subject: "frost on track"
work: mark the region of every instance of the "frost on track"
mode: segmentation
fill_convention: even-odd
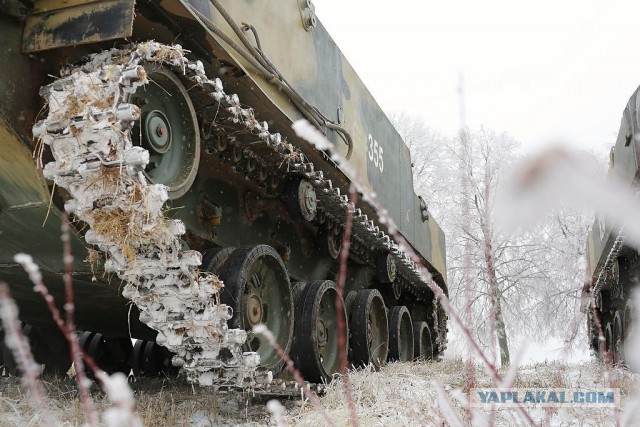
[[[197,272],[202,258],[199,252],[182,250],[179,236],[186,232],[182,221],[167,219],[162,208],[168,197],[166,186],[148,183],[143,172],[149,160],[148,151],[132,144],[130,132],[135,121],[140,119],[139,107],[128,103],[129,95],[149,82],[142,64],[149,62],[161,62],[180,72],[189,69],[195,72],[200,80],[225,97],[220,81],[207,79],[200,63],[189,63],[180,46],[166,46],[151,41],[127,50],[110,50],[94,55],[82,66],[64,70],[61,78],[40,90],[49,107],[48,116],[34,126],[33,133],[38,140],[50,147],[55,160],[44,166],[44,176],[66,190],[72,196],[65,204],[65,209],[90,226],[84,237],[88,244],[97,246],[105,255],[104,269],[108,273],[114,273],[126,283],[122,294],[135,303],[140,311],[140,320],[158,332],[157,342],[176,354],[173,360],[185,370],[188,380],[203,385],[226,384],[242,386],[253,385],[269,376],[259,376],[256,371],[260,361],[256,352],[243,353],[242,346],[246,340],[246,331],[237,329],[229,330],[226,323],[232,314],[230,307],[218,303],[220,290],[223,285],[216,276]]]

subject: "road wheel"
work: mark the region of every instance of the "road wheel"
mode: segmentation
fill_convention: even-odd
[[[316,383],[331,381],[333,374],[340,372],[340,350],[338,342],[338,310],[336,305],[337,291],[336,285],[331,281],[312,281],[302,291],[295,308],[295,315],[294,338],[291,351],[292,358],[306,380]],[[343,303],[342,314],[346,327],[346,311]],[[346,345],[347,328],[344,327],[343,332]]]
[[[613,321],[613,344],[612,348],[613,364],[619,364],[623,363],[621,358],[624,350],[623,333],[623,312],[620,310],[616,310]]]
[[[356,367],[371,365],[379,369],[386,361],[388,353],[389,332],[385,304],[378,290],[372,289],[365,289],[358,292],[351,308],[350,326],[351,330],[350,339],[352,362]]]
[[[63,334],[56,329],[44,329],[36,327],[26,323],[22,323],[22,332],[29,342],[31,352],[35,362],[43,366],[42,375],[64,375],[70,368],[72,363],[69,349],[67,341]],[[2,357],[6,373],[12,375],[20,375],[21,373],[11,350],[2,342]]]
[[[621,355],[623,363],[626,363],[628,359],[625,353],[625,345],[628,341],[629,337],[633,336],[634,330],[634,312],[633,301],[631,298],[627,300],[624,310],[623,321],[623,328],[622,326],[623,334],[623,349]]]
[[[396,306],[391,309],[389,320],[389,360],[403,362],[412,361],[414,356],[414,342],[412,321],[407,307],[403,306]]]
[[[202,259],[202,263],[200,268],[205,271],[216,274],[220,268],[228,258],[231,253],[237,248],[234,247],[227,247],[223,248],[211,248],[206,250],[203,254]]]
[[[291,287],[292,299],[294,306],[297,309],[299,299],[307,285],[307,283],[305,282],[293,282],[295,283],[291,283]],[[296,317],[297,319],[297,315],[296,313]],[[295,330],[295,325],[294,328]]]
[[[263,323],[275,337],[277,343],[285,353],[289,353],[293,331],[293,319],[294,311],[289,279],[284,263],[275,249],[266,244],[236,249],[219,270],[219,276],[225,285],[221,294],[221,302],[233,308],[233,316],[228,322],[229,327],[234,329],[239,328],[248,331],[248,336],[244,351],[256,351],[261,357],[261,365],[278,373],[284,363],[278,353],[264,337],[252,333],[252,327]]]
[[[423,321],[413,322],[414,350],[414,359],[427,360],[431,360],[434,356],[434,352],[432,340],[431,331],[427,323]]]
[[[200,157],[200,133],[194,107],[183,84],[173,72],[158,64],[145,64],[149,83],[140,87],[129,97],[128,102],[139,107],[141,114],[140,121],[132,128],[131,137],[134,144],[141,146],[149,151],[149,163],[144,171],[150,182],[167,185],[169,199],[176,199],[187,192],[195,180]]]
[[[608,322],[605,324],[604,333],[606,351],[609,355],[611,359],[612,363],[614,359],[613,354],[614,337],[613,330],[613,326],[612,322]]]
[[[173,367],[171,360],[172,360],[173,354],[163,347],[152,341],[137,340],[133,349],[131,365],[133,370],[134,375],[152,377],[162,375],[174,376],[178,372],[178,368]]]
[[[2,325],[0,323],[0,376],[4,370],[4,346],[5,348],[4,341],[4,333]]]
[[[83,349],[103,371],[110,375],[116,372],[119,372],[128,375],[131,369],[130,362],[133,349],[131,341],[128,337],[107,338],[100,333],[86,331],[80,337],[79,344]],[[86,373],[91,374],[88,368]]]

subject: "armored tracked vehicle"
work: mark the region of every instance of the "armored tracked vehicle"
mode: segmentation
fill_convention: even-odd
[[[602,215],[598,215],[588,235],[587,259],[591,283],[584,286],[582,294],[583,304],[587,317],[589,345],[593,352],[601,357],[607,352],[610,360],[617,364],[625,364],[624,344],[631,331],[634,312],[632,295],[637,286],[640,273],[640,256],[638,250],[627,245],[624,234],[624,226],[607,224]],[[610,152],[609,173],[614,175],[620,181],[637,190],[640,177],[640,141],[637,136],[640,109],[639,88],[631,97],[623,112],[620,130],[615,143]],[[604,342],[599,342],[600,333],[604,338]]]
[[[71,221],[76,325],[81,332],[80,345],[106,370],[154,375],[179,365],[190,381],[205,385],[256,386],[282,371],[283,361],[276,347],[289,354],[309,382],[324,382],[340,369],[339,312],[345,319],[349,363],[355,366],[435,357],[446,348],[446,318],[430,285],[446,291],[445,236],[413,188],[409,150],[317,18],[309,0],[102,0],[5,0],[0,2],[0,68],[0,145],[0,280],[9,284],[37,359],[48,370],[66,370],[70,365],[64,340],[53,326],[47,309],[19,262],[18,252],[32,255],[59,307],[64,300],[61,225],[68,212]],[[336,286],[351,185],[355,179],[360,193],[377,195],[375,200],[360,197],[349,213],[353,219],[344,288]],[[407,251],[415,252],[433,277],[431,284],[422,278]],[[328,145],[308,142],[310,132],[327,139]],[[253,330],[263,323],[273,336],[269,339]],[[11,355],[5,350],[5,366],[12,368]],[[398,245],[391,236],[397,232],[405,241]],[[293,132],[292,124],[314,130]],[[375,202],[385,211],[382,218],[376,213]]]

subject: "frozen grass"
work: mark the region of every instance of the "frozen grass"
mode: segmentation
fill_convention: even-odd
[[[417,362],[410,364],[389,364],[379,372],[363,371],[352,373],[351,380],[359,424],[367,426],[382,426],[449,425],[451,418],[445,414],[439,400],[439,387],[448,397],[448,401],[459,418],[466,423],[471,421],[464,405],[458,398],[467,384],[465,376],[465,362],[461,359],[446,359],[439,362]],[[573,365],[558,362],[531,364],[520,368],[515,378],[514,387],[549,388],[554,387],[603,389],[607,387],[604,380],[604,368],[596,362]],[[601,426],[613,424],[613,412],[607,409],[571,408],[549,408],[530,412],[535,421],[544,425],[596,425]],[[349,425],[348,407],[339,382],[332,382],[322,400],[325,409],[337,426]],[[289,405],[288,422],[293,425],[323,426],[323,419],[307,404]],[[522,420],[516,409],[495,411],[492,415],[479,409],[478,416],[473,419],[474,425],[493,420],[494,425],[523,425]],[[638,376],[621,369],[614,369],[613,387],[621,389],[623,400],[631,394]],[[477,365],[475,379],[477,387],[493,387],[492,378]],[[501,375],[506,377],[508,373],[500,371]]]
[[[254,399],[237,392],[221,393],[213,393],[211,388],[192,387],[184,382],[165,379],[144,379],[130,384],[134,392],[135,410],[144,426],[197,426],[266,425],[270,423],[270,417],[265,405],[266,399]],[[41,425],[41,418],[37,411],[31,406],[27,391],[17,377],[1,377],[0,382],[0,427]],[[50,409],[62,425],[73,426],[83,425],[86,421],[77,391],[77,387],[73,378],[46,378],[43,382],[45,387]],[[96,411],[101,413],[114,406],[110,399],[94,385],[91,389]],[[99,425],[105,425],[101,419]]]
[[[437,362],[391,363],[378,372],[363,370],[351,373],[350,380],[359,424],[365,426],[449,425],[451,414],[446,417],[443,409],[445,401],[449,403],[454,414],[466,423],[471,421],[466,411],[466,405],[458,399],[466,386],[465,363],[462,359],[447,359]],[[145,426],[276,425],[267,408],[268,397],[255,397],[237,392],[217,393],[209,388],[192,387],[180,381],[164,379],[144,379],[131,384],[135,394],[135,410]],[[594,361],[580,364],[567,364],[560,362],[537,363],[521,367],[516,374],[513,386],[517,388],[581,388],[606,389],[603,366]],[[0,378],[0,426],[39,425],[40,415],[30,405],[26,390],[17,378]],[[75,382],[70,379],[49,379],[44,382],[51,410],[64,425],[74,426],[84,424],[84,417]],[[612,410],[581,408],[547,408],[530,412],[536,423],[544,425],[614,425]],[[327,420],[306,399],[281,400],[285,407],[286,413],[281,425],[325,426]],[[334,381],[321,399],[326,412],[336,426],[350,425],[349,409],[341,381]],[[495,425],[523,424],[515,409],[503,409],[489,413],[481,409],[473,420],[475,424],[492,420]],[[638,382],[638,375],[616,367],[613,371],[612,386],[620,389],[624,402],[633,393]],[[112,405],[105,395],[94,386],[92,392],[97,411],[101,413]],[[477,365],[475,382],[477,387],[492,387],[492,378]],[[506,378],[507,372],[499,372]]]

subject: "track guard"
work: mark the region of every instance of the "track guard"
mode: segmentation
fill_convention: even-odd
[[[64,2],[52,0],[37,2],[34,8],[34,13],[27,18],[24,31],[22,48],[24,52],[34,52],[57,48],[98,42],[132,36],[135,0],[71,1]]]

